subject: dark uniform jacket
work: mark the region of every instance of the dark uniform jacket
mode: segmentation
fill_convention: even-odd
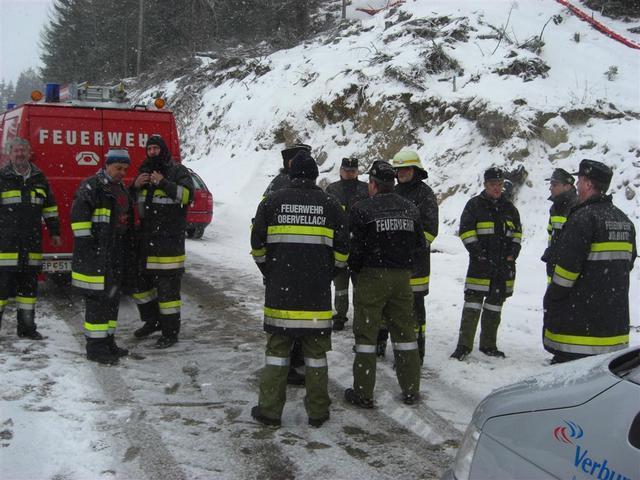
[[[378,268],[391,268],[412,270],[416,262],[426,255],[425,240],[418,209],[410,202],[394,193],[386,193],[373,196],[356,204],[352,209],[350,214],[351,236],[351,251],[348,262],[349,268],[358,273],[363,267]]]
[[[548,245],[541,259],[546,263],[548,282],[550,282],[555,264],[554,255],[559,237],[563,227],[567,219],[569,212],[578,202],[577,194],[575,188],[573,188],[553,198],[548,198],[553,202],[549,212],[550,213],[549,222],[547,227],[548,235]]]
[[[416,176],[409,182],[396,185],[395,192],[402,197],[410,201],[418,208],[420,216],[420,222],[424,231],[426,255],[421,256],[414,266],[411,283],[413,293],[421,292],[428,295],[429,288],[430,266],[430,245],[435,239],[438,233],[438,206],[436,197],[432,189]]]
[[[503,196],[496,200],[491,199],[484,191],[479,195],[474,197],[467,202],[461,216],[460,222],[459,235],[469,253],[470,259],[465,282],[465,293],[479,294],[498,299],[504,299],[512,295],[515,277],[515,260],[518,256],[521,248],[522,230],[519,213],[515,206]],[[513,256],[513,261],[506,260],[508,256]]]
[[[45,175],[35,165],[31,164],[31,172],[29,177],[25,179],[15,171],[10,162],[0,170],[0,270],[9,271],[39,271],[42,264],[42,218],[46,223],[50,235],[60,235],[57,205]]]
[[[369,197],[367,183],[355,179],[353,180],[340,180],[329,184],[326,188],[326,192],[338,201],[346,215],[347,221],[351,209],[354,204]]]
[[[545,321],[544,348],[553,353],[562,352],[574,354],[590,355],[616,351],[629,345],[629,276],[637,254],[634,225],[625,214],[612,204],[611,196],[600,195],[589,199],[573,208],[557,245],[556,262],[552,282],[548,287],[545,297]]]
[[[270,182],[267,188],[263,194],[263,198],[274,192],[290,186],[291,180],[287,170],[281,169],[277,176]]]
[[[158,166],[158,160],[147,158],[140,167],[139,173],[151,173],[155,170],[163,174],[164,178],[158,185],[147,184],[137,191],[137,211],[140,219],[139,238],[140,258],[142,262],[142,268],[147,274],[160,275],[175,275],[184,272],[185,252],[185,239],[186,217],[189,204],[193,198],[194,192],[194,185],[190,174],[187,168],[175,162],[169,157]]]
[[[72,267],[72,284],[84,294],[100,294],[113,295],[124,279],[126,266],[133,267],[132,259],[133,203],[128,191],[122,184],[110,183],[102,169],[95,175],[83,180],[75,194],[71,212],[71,225],[74,237],[74,245]]]
[[[330,334],[332,325],[331,283],[336,267],[345,268],[348,255],[348,239],[341,209],[337,202],[324,192],[311,180],[293,179],[290,187],[272,193],[260,203],[255,216],[251,236],[252,254],[266,281],[264,316],[264,330],[270,333],[294,336],[309,334]]]

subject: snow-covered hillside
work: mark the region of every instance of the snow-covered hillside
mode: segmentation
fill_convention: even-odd
[[[537,262],[546,241],[548,183],[544,181],[557,166],[574,172],[581,158],[597,159],[614,167],[613,201],[640,225],[640,54],[591,28],[554,0],[407,1],[402,6],[370,16],[354,9],[387,4],[382,1],[353,2],[348,13],[350,20],[296,48],[254,58],[231,57],[220,52],[200,58],[202,65],[192,73],[140,93],[141,100],[162,91],[174,105],[181,128],[184,158],[209,184],[217,203],[212,256],[228,245],[237,255],[237,263],[252,269],[247,252],[249,222],[265,187],[281,166],[279,151],[286,142],[301,141],[310,144],[321,167],[321,182],[337,180],[341,157],[357,156],[365,166],[377,159],[388,159],[402,147],[417,149],[430,176],[428,181],[440,199],[440,235],[433,246],[464,264],[467,260],[455,235],[460,211],[470,196],[480,191],[482,170],[494,164],[513,170],[522,165],[528,174],[515,199],[526,227],[521,265],[530,257],[532,265],[520,268],[537,287],[528,308],[539,309],[538,293],[545,288],[541,262]],[[458,298],[463,271],[448,270],[439,277],[436,257],[429,303],[437,302],[437,285],[450,280]],[[629,23],[600,18],[607,26],[638,43],[640,35],[628,32]],[[638,298],[639,268],[634,269],[632,298]],[[454,310],[446,314],[455,331],[458,313]],[[634,301],[632,325],[640,326]],[[526,284],[520,275],[520,296]]]
[[[430,183],[442,200],[443,231],[454,232],[456,219],[467,196],[478,189],[482,169],[493,164],[513,168],[521,164],[529,171],[528,181],[518,196],[518,203],[536,210],[526,217],[527,241],[543,242],[547,191],[544,180],[556,166],[574,170],[582,157],[598,159],[615,167],[614,188],[617,204],[638,219],[640,204],[638,170],[640,163],[640,54],[592,29],[553,0],[509,1],[408,1],[402,7],[370,17],[359,12],[356,18],[301,46],[258,58],[201,57],[202,65],[197,71],[146,92],[142,97],[161,91],[169,95],[180,115],[185,159],[204,176],[220,201],[253,209],[267,181],[280,167],[279,150],[286,141],[303,141],[312,145],[326,179],[335,180],[341,157],[355,155],[366,165],[376,159],[388,159],[403,146],[418,150],[430,174]],[[640,36],[625,32],[629,24],[604,19],[611,28],[637,40]],[[539,39],[544,43],[537,54],[533,51]],[[502,70],[522,73],[518,75],[496,73]]]

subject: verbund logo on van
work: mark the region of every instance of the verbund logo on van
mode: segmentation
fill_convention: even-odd
[[[631,480],[631,478],[621,473],[616,472],[614,467],[610,465],[608,459],[595,456],[582,446],[576,442],[585,435],[581,426],[573,422],[564,420],[565,425],[553,428],[553,437],[559,442],[569,445],[575,445],[574,466],[580,474],[584,473],[598,480]]]
[[[573,443],[571,439],[578,439],[582,437],[584,432],[581,427],[572,422],[565,421],[567,426],[560,426],[555,428],[553,434],[556,440],[560,441],[564,443],[572,444]]]
[[[108,146],[115,147],[119,146],[128,147],[145,147],[148,137],[156,134],[127,132],[76,130],[56,130],[40,129],[38,132],[38,143],[42,145],[46,144],[75,146],[73,145],[90,146],[101,146],[105,145],[105,141]]]

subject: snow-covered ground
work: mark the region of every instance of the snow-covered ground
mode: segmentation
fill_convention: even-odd
[[[568,127],[568,141],[553,148],[537,139],[512,139],[497,147],[488,145],[471,121],[454,115],[441,129],[421,130],[417,148],[430,175],[428,182],[442,198],[440,231],[432,256],[431,292],[427,299],[427,352],[422,381],[423,403],[413,408],[401,405],[390,358],[378,365],[377,410],[363,413],[345,405],[340,392],[351,383],[352,326],[334,335],[330,364],[332,418],[321,430],[309,429],[302,404],[303,390],[291,388],[281,430],[275,432],[256,425],[248,414],[257,397],[257,374],[263,363],[262,281],[249,253],[249,224],[265,186],[280,167],[279,144],[273,142],[273,129],[286,119],[326,160],[321,169],[323,179],[334,181],[341,157],[365,153],[371,140],[348,124],[320,126],[308,116],[316,100],[329,101],[351,84],[366,84],[370,100],[408,91],[406,86],[385,77],[370,57],[386,53],[399,68],[418,63],[419,44],[401,36],[384,42],[382,38],[402,31],[402,24],[385,27],[385,13],[370,17],[365,14],[334,42],[311,42],[266,58],[271,70],[265,75],[205,88],[201,105],[182,133],[186,162],[205,178],[216,199],[215,218],[202,241],[188,241],[190,275],[185,278],[184,328],[177,348],[159,353],[151,348],[153,341],[133,342],[130,334],[138,325],[134,306],[123,302],[119,338],[133,353],[118,367],[98,367],[83,359],[82,304],[51,285],[44,286],[37,319],[47,339],[40,343],[15,338],[13,309],[6,310],[0,340],[0,479],[172,478],[436,478],[454,454],[459,438],[478,402],[494,389],[527,376],[553,371],[567,378],[575,365],[551,366],[541,344],[542,298],[547,281],[540,257],[545,247],[548,205],[546,178],[555,166],[574,170],[582,157],[596,158],[614,166],[614,202],[630,216],[640,231],[640,195],[626,196],[627,185],[639,193],[640,109],[640,54],[596,32],[552,1],[409,1],[400,9],[416,18],[438,16],[467,19],[474,28],[469,42],[443,47],[465,67],[456,92],[435,75],[425,80],[426,91],[412,91],[415,100],[436,96],[447,101],[473,98],[525,119],[537,110],[557,112],[577,108],[601,108],[603,102],[629,114],[617,119],[591,118],[586,124]],[[481,172],[490,164],[513,166],[506,158],[507,152],[526,147],[530,154],[522,161],[530,175],[516,197],[525,228],[514,296],[506,302],[498,340],[508,359],[487,358],[475,351],[465,363],[448,359],[457,341],[467,254],[456,235],[459,214],[468,198],[481,190]],[[479,37],[503,25],[520,41],[538,34],[553,15],[562,15],[563,22],[547,24],[541,58],[551,66],[549,77],[528,82],[491,73],[514,47],[502,43],[492,55],[497,40]],[[640,345],[640,266],[631,273],[631,345]],[[605,24],[637,41],[639,36],[625,32],[629,24],[604,19]],[[613,65],[618,67],[617,79],[610,81],[602,74]],[[377,6],[373,0],[351,6]],[[169,94],[178,82],[162,86]],[[218,118],[215,129],[203,128]],[[526,98],[526,107],[512,103]],[[447,195],[457,185],[458,193]]]

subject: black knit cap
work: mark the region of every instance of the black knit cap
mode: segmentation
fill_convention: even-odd
[[[551,181],[560,183],[565,184],[574,185],[575,181],[574,177],[567,171],[561,168],[556,168],[553,172],[550,178],[547,178],[546,181]]]
[[[283,165],[285,169],[288,168],[289,161],[293,159],[297,153],[301,151],[305,151],[310,154],[311,150],[311,146],[306,144],[298,143],[299,144],[294,144],[282,150],[281,153],[283,160]]]
[[[162,148],[167,149],[167,146],[165,142],[161,136],[157,135],[153,135],[148,138],[146,143],[146,147],[148,147],[151,145],[156,145],[161,147],[162,150]]]
[[[145,148],[147,148],[152,145],[156,145],[160,147],[161,151],[159,157],[164,160],[169,158],[169,151],[167,146],[165,142],[161,136],[157,135],[151,135],[147,140]]]
[[[343,158],[342,160],[341,167],[342,169],[353,170],[357,170],[358,168],[358,159],[356,158]]]
[[[292,178],[303,178],[315,180],[319,174],[318,167],[314,159],[306,149],[302,149],[293,157],[290,169],[289,170],[289,176]]]
[[[484,181],[499,180],[503,180],[504,178],[504,172],[500,168],[494,167],[492,167],[484,171]]]
[[[583,176],[600,182],[608,186],[612,178],[613,173],[611,169],[606,165],[604,163],[589,159],[583,159],[580,163],[578,172],[574,173],[574,175]]]
[[[392,184],[395,182],[396,174],[395,170],[389,162],[378,160],[379,161],[374,161],[368,173],[370,177],[379,182],[384,183],[388,183]]]

